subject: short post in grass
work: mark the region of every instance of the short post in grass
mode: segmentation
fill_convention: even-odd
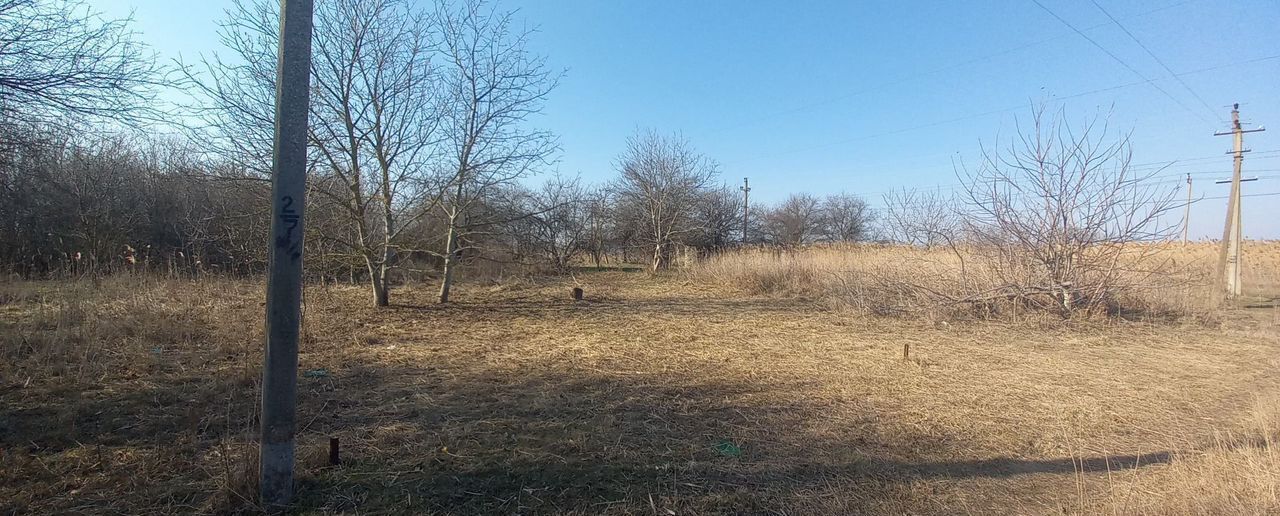
[[[910,344],[908,343],[904,343],[903,346],[903,350],[902,357],[904,361],[909,360],[910,348]]]
[[[303,258],[304,199],[307,161],[306,150],[313,6],[313,0],[281,0],[272,173],[272,210],[265,326],[266,343],[262,390],[259,488],[263,508],[269,512],[282,512],[290,505],[293,493],[293,473],[295,454],[295,411]]]
[[[572,296],[574,301],[583,301],[584,291],[581,287],[574,287],[572,290]]]

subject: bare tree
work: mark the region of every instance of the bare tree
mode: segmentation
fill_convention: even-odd
[[[1148,181],[1160,170],[1138,173],[1130,169],[1131,151],[1128,134],[1110,138],[1106,120],[1092,119],[1076,129],[1062,121],[1062,112],[1047,117],[1042,108],[1034,111],[1031,130],[1024,132],[1006,148],[984,149],[982,161],[974,170],[961,170],[965,198],[970,208],[965,227],[981,249],[987,250],[995,270],[1019,298],[1034,302],[1038,297],[1049,297],[1066,315],[1079,307],[1096,307],[1128,288],[1136,287],[1154,272],[1140,249],[1133,253],[1135,243],[1167,238],[1177,227],[1158,222],[1161,215],[1175,206],[1176,187]]]
[[[230,58],[216,52],[209,56],[202,56],[198,63],[179,62],[177,67],[178,85],[193,94],[193,102],[181,106],[192,113],[192,139],[204,142],[209,154],[230,161],[236,169],[245,170],[254,180],[269,181],[272,152],[276,71],[274,61],[279,42],[279,5],[261,0],[234,0],[219,25],[219,41]],[[326,48],[313,42],[313,54],[323,55]],[[313,103],[318,92],[312,91]]]
[[[587,234],[584,244],[584,251],[589,254],[594,265],[598,269],[602,267],[602,261],[609,249],[612,238],[616,233],[616,216],[613,196],[608,188],[597,187],[591,189],[584,194],[584,200],[587,204]]]
[[[312,137],[319,157],[318,179],[330,185],[315,188],[348,211],[354,232],[347,242],[366,262],[377,307],[389,305],[389,277],[402,232],[427,213],[439,199],[439,179],[433,175],[433,154],[439,125],[435,70],[431,66],[429,17],[409,3],[396,0],[334,0],[333,9],[323,11],[315,38],[329,51],[312,83],[323,94],[313,101]]]
[[[548,132],[527,127],[528,118],[541,112],[545,98],[557,84],[560,76],[548,70],[545,59],[532,54],[526,48],[532,31],[513,29],[513,12],[498,12],[475,0],[469,0],[457,9],[442,0],[437,7],[441,29],[440,58],[443,69],[443,91],[446,108],[443,112],[444,157],[449,174],[444,201],[439,205],[447,221],[443,254],[444,266],[438,301],[447,304],[459,257],[467,248],[468,234],[501,221],[476,217],[476,209],[489,194],[535,172],[537,166],[547,164],[557,148],[554,137]]]
[[[875,220],[875,213],[864,200],[856,196],[845,193],[840,193],[827,196],[821,203],[821,221],[820,232],[824,240],[835,242],[853,242],[866,240],[870,237],[871,227]]]
[[[643,214],[643,207],[638,202],[634,202],[631,196],[624,196],[619,189],[621,182],[616,180],[615,183],[607,187],[612,202],[609,206],[611,210],[609,219],[611,223],[608,228],[609,232],[607,240],[619,253],[622,263],[631,263],[651,259],[652,246],[645,242],[647,233],[645,222],[646,218]],[[635,252],[641,253],[636,256]]]
[[[0,122],[20,119],[28,123],[65,126],[67,119],[89,118],[117,122],[135,122],[150,111],[158,83],[158,69],[154,54],[134,38],[129,19],[105,19],[79,0],[0,0]]]
[[[692,233],[699,229],[696,216],[699,201],[718,173],[715,163],[697,152],[687,140],[678,136],[664,137],[652,131],[629,136],[624,152],[618,159],[617,165],[622,175],[616,187],[623,209],[639,229],[640,238],[652,251],[651,271],[656,271],[669,265],[674,245],[682,242]]]
[[[950,193],[935,189],[903,189],[884,194],[883,199],[885,206],[882,228],[890,240],[907,244],[928,247],[953,244],[960,239],[961,227],[961,212],[958,208],[956,200]]]
[[[780,204],[769,211],[765,214],[764,230],[774,242],[783,245],[794,246],[812,242],[817,236],[822,227],[822,216],[820,201],[815,197],[806,193],[800,193],[791,195]]]
[[[329,0],[318,5],[313,43],[310,142],[313,164],[309,193],[345,213],[346,227],[321,233],[321,237],[335,242],[365,263],[376,306],[389,305],[389,272],[395,261],[396,250],[404,246],[402,233],[438,205],[441,181],[433,162],[438,146],[439,108],[438,75],[432,64],[432,17],[403,0]],[[278,26],[278,3],[260,0],[249,3],[237,0],[220,32],[222,41],[236,58],[228,63],[217,56],[202,61],[202,67],[182,66],[186,81],[205,97],[197,112],[222,146],[220,150],[265,180],[270,156],[275,73],[274,66]]]
[[[530,215],[519,219],[516,228],[519,238],[526,241],[533,251],[559,271],[568,270],[574,259],[587,249],[590,237],[591,211],[588,194],[577,178],[567,178],[557,175],[527,195],[528,205],[517,210]]]
[[[727,185],[706,190],[699,200],[696,218],[700,229],[691,243],[704,252],[724,249],[740,241],[742,228],[742,210],[743,198],[737,188]]]

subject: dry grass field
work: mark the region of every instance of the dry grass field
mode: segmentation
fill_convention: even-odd
[[[956,317],[992,317],[1015,320],[1025,313],[1008,304],[995,303],[978,312],[974,304],[946,303],[948,298],[963,298],[967,293],[987,291],[1007,280],[1009,274],[1004,274],[971,250],[944,247],[922,248],[833,245],[791,250],[763,248],[719,255],[692,268],[693,275],[706,283],[731,285],[751,294],[771,294],[782,293],[824,299],[833,304],[867,313],[904,315],[940,320]],[[1219,248],[1215,243],[1161,243],[1129,246],[1122,283],[1132,288],[1115,301],[1130,315],[1147,318],[1194,315],[1210,316],[1214,270],[1218,264]],[[1280,242],[1254,241],[1244,244],[1241,305],[1271,306],[1280,294]],[[1031,317],[1044,315],[1032,310]]]
[[[653,276],[639,272],[589,272],[568,278],[460,285],[453,306],[432,305],[432,287],[397,289],[391,309],[372,309],[362,286],[308,286],[299,379],[299,513],[584,514],[1272,514],[1280,512],[1280,386],[1280,321],[1275,308],[1234,308],[1203,316],[1153,319],[1032,317],[951,319],[873,315],[830,299],[809,280],[766,295],[752,285],[744,259],[733,282],[707,269]],[[263,296],[259,280],[174,280],[120,276],[94,282],[0,282],[0,513],[156,514],[253,512],[257,396]],[[1276,287],[1280,246],[1255,244],[1245,280]],[[342,465],[326,465],[330,437],[342,442]],[[568,299],[575,284],[587,290],[583,303]],[[1277,292],[1250,292],[1263,300]]]

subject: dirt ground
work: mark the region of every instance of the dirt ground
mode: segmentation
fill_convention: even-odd
[[[300,371],[298,512],[510,514],[1001,514],[1116,513],[1117,494],[1182,454],[1242,434],[1259,400],[1275,399],[1280,368],[1280,329],[1274,309],[1232,311],[1218,320],[1175,322],[935,322],[856,316],[805,299],[753,297],[671,276],[606,271],[562,279],[493,286],[464,284],[449,307],[433,305],[430,286],[398,288],[391,309],[373,310],[364,288],[308,286]],[[138,280],[99,284],[12,283],[0,309],[5,361],[0,370],[0,513],[143,513],[252,511],[256,390],[260,358],[262,296],[257,281]],[[326,465],[330,437],[341,442],[342,465]],[[586,301],[574,303],[568,293],[575,284],[586,289]]]

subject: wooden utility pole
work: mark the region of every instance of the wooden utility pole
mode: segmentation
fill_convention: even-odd
[[[1188,243],[1188,238],[1190,215],[1190,209],[1192,202],[1192,179],[1190,173],[1188,173],[1186,178],[1187,188],[1187,200],[1184,209],[1184,216],[1182,236],[1182,245],[1184,246]]]
[[[266,344],[262,388],[260,460],[260,493],[262,506],[269,512],[282,512],[290,505],[293,493],[293,473],[295,449],[295,410],[299,331],[303,264],[303,240],[309,104],[309,83],[313,14],[313,0],[281,0],[272,173],[272,211],[265,326]]]
[[[1234,163],[1226,221],[1221,247],[1217,271],[1220,277],[1228,299],[1234,299],[1241,294],[1241,247],[1242,241],[1241,206],[1241,181],[1243,154],[1250,151],[1243,148],[1243,133],[1262,132],[1263,128],[1243,130],[1239,118],[1239,104],[1235,103],[1232,112],[1232,130],[1228,132],[1216,132],[1215,136],[1232,135],[1234,141],[1232,154]]]
[[[739,189],[743,192],[744,204],[743,209],[742,232],[742,243],[745,245],[748,241],[749,201],[749,194],[750,190],[748,178],[744,177],[744,185]]]

